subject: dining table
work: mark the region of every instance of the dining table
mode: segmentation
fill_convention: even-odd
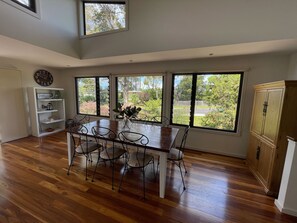
[[[176,138],[180,129],[172,127],[165,127],[154,123],[150,123],[132,122],[128,129],[123,120],[100,119],[100,120],[93,121],[83,124],[88,130],[87,136],[92,137],[93,135],[91,129],[95,126],[103,127],[108,128],[115,132],[117,135],[123,131],[128,131],[141,133],[148,137],[149,141],[146,147],[151,153],[159,156],[159,197],[164,199],[165,195],[166,182],[167,162],[167,157],[170,150],[174,145]],[[74,151],[70,134],[71,133],[67,132],[68,161],[69,165],[70,165],[72,155]],[[123,142],[118,138],[116,138],[115,141],[121,143]]]

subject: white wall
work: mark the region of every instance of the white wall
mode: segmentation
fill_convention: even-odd
[[[18,70],[21,74],[21,84],[23,89],[24,101],[26,113],[26,115],[27,135],[30,135],[31,133],[30,112],[28,103],[27,88],[29,87],[40,86],[34,81],[33,74],[39,69],[45,69],[49,71],[50,71],[54,78],[54,81],[51,87],[60,87],[61,85],[59,71],[51,68],[43,67],[37,65],[25,63],[21,61],[9,59],[7,58],[1,58],[0,56],[0,68],[3,69]],[[17,119],[11,119],[11,121],[17,121]]]
[[[240,135],[229,134],[210,131],[204,131],[197,129],[191,129],[187,143],[187,147],[194,149],[240,157],[245,157],[246,155],[252,106],[253,98],[253,85],[260,83],[281,80],[286,78],[289,60],[288,56],[259,55],[255,56],[232,57],[194,60],[165,62],[136,64],[132,64],[113,66],[98,67],[61,70],[61,84],[66,90],[66,116],[71,117],[76,114],[76,106],[74,78],[76,76],[108,75],[111,74],[130,74],[160,72],[167,72],[170,77],[172,72],[208,71],[217,71],[246,70],[245,86],[241,108],[241,130]],[[166,107],[169,108],[170,104],[170,100],[166,100],[167,102]],[[171,82],[165,83],[166,86]]]
[[[293,54],[290,57],[288,71],[287,79],[292,80],[296,80],[297,78],[297,53]]]
[[[0,34],[41,47],[74,57],[79,57],[79,48],[77,20],[77,8],[75,0],[40,0],[40,19],[30,15],[0,0]]]
[[[129,0],[129,31],[89,38],[81,39],[82,53],[82,58],[89,58],[113,56],[159,51],[215,46],[231,44],[254,42],[283,39],[292,39],[297,38],[297,1],[293,0],[262,0],[258,1],[254,0],[249,1],[245,0],[148,0]]]

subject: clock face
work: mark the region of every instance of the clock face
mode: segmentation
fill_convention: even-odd
[[[36,82],[37,83],[42,86],[50,86],[53,82],[53,77],[50,72],[49,72],[45,70],[39,70],[35,72],[34,77],[34,78]]]

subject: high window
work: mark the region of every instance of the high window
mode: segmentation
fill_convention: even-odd
[[[163,85],[163,76],[143,76],[137,75],[139,76],[124,76],[116,78],[117,88],[117,105],[122,107],[131,106],[142,107],[138,118],[143,119],[151,120],[154,116],[161,116],[162,112]]]
[[[172,93],[173,91],[171,117],[171,124],[186,125],[207,129],[211,129],[232,132],[236,132],[237,130],[239,109],[240,105],[241,91],[243,79],[243,72],[231,72],[227,73],[202,73],[180,74],[173,74],[173,85]]]
[[[36,12],[36,5],[35,0],[11,0],[11,1],[16,3],[34,12]]]
[[[97,33],[104,33],[114,31],[125,30],[127,27],[127,1],[121,0],[123,1],[105,0],[99,0],[95,1],[83,1],[84,25],[84,35],[89,35]]]
[[[109,92],[109,77],[78,77],[76,78],[77,112],[79,114],[85,114],[92,115],[109,117],[109,99],[110,101]]]

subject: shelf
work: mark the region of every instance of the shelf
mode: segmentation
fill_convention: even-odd
[[[43,102],[50,102],[57,101],[61,101],[64,99],[38,99],[38,101]]]
[[[47,113],[58,112],[58,110],[54,110],[56,109],[52,110],[38,110],[37,112],[38,114]]]
[[[30,116],[32,131],[32,135],[37,137],[46,136],[61,131],[65,130],[65,100],[62,93],[63,89],[61,88],[37,87],[28,87],[28,98],[30,110]],[[53,108],[48,110],[47,108]]]
[[[65,121],[64,119],[55,119],[57,120],[47,121],[42,121],[40,122],[44,124],[48,124],[55,123]]]
[[[40,137],[48,135],[59,132],[64,131],[64,129],[59,128],[52,131],[48,132],[40,132],[39,137]]]

